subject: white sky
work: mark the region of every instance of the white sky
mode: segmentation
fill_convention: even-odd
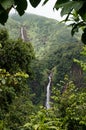
[[[50,18],[57,19],[55,20],[61,21],[62,19],[60,16],[60,11],[56,11],[55,8],[53,11],[53,8],[55,4],[55,2],[58,0],[49,0],[44,6],[42,5],[44,1],[45,0],[41,0],[40,4],[35,8],[33,8],[29,2],[29,0],[28,1],[28,6],[26,12],[29,13],[43,16]],[[13,9],[12,8],[11,13],[15,13],[15,10]]]
[[[42,0],[40,4],[35,8],[32,7],[28,1],[28,7],[26,11],[26,12],[39,15],[44,16],[49,18],[58,19],[56,20],[61,20],[60,13],[60,11],[57,12],[54,8],[54,11],[53,8],[55,4],[56,0],[49,0],[46,5],[42,6],[44,0]]]

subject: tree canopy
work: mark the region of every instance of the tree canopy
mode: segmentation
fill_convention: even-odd
[[[3,69],[5,68],[8,72],[13,73],[20,71],[23,71],[29,74],[30,70],[30,66],[29,66],[31,61],[34,57],[34,51],[31,43],[27,42],[29,43],[24,42],[20,39],[15,41],[16,40],[11,40],[9,39],[7,31],[4,29],[2,30],[0,30],[0,47],[1,45],[0,50],[0,68],[4,68]]]
[[[76,85],[75,77],[73,74],[74,81],[70,81],[67,74],[64,78],[64,80],[59,83],[57,81],[55,87],[51,88],[51,108],[48,110],[43,107],[38,107],[42,104],[39,100],[43,101],[45,94],[41,91],[45,91],[43,86],[47,85],[45,84],[46,80],[50,71],[47,69],[45,69],[45,65],[48,65],[50,70],[52,69],[53,72],[56,77],[60,77],[60,74],[58,70],[61,68],[60,73],[64,73],[67,67],[70,72],[70,66],[68,62],[74,58],[79,58],[75,55],[79,56],[79,46],[74,47],[71,43],[71,45],[64,46],[60,48],[59,44],[59,49],[54,51],[55,45],[53,48],[52,53],[45,55],[49,55],[47,60],[42,61],[37,59],[31,64],[32,59],[34,59],[34,51],[31,43],[27,43],[20,40],[13,40],[9,39],[8,34],[6,30],[1,30],[0,33],[0,90],[0,130],[58,130],[86,130],[86,86],[86,66],[85,57],[82,58],[85,60],[78,60],[74,59],[74,61],[80,65],[85,72],[83,72],[83,77],[80,82],[79,73],[77,75],[78,83],[83,82],[80,86]],[[55,5],[55,7],[57,10],[61,7],[61,14],[67,14],[65,21],[71,20],[70,16],[72,15],[74,19],[74,15],[74,14],[78,14],[78,20],[74,20],[74,23],[72,25],[72,36],[81,26],[83,29],[82,40],[85,44],[85,36],[86,30],[85,25],[85,21],[79,12],[80,9],[84,6],[85,0],[82,1],[78,0],[58,0]],[[27,6],[27,0],[1,0],[0,5],[2,10],[0,13],[0,18],[2,25],[6,22],[9,12],[13,6],[21,16],[24,12],[24,11]],[[31,85],[31,88],[27,81],[28,75],[32,71],[30,70],[34,70],[34,78],[32,82],[29,81]],[[35,7],[39,4],[41,0],[29,0],[32,6]],[[86,57],[86,46],[81,53]],[[76,6],[75,2],[81,2],[77,6],[77,10],[75,10]],[[45,5],[49,0],[44,0]],[[50,62],[55,62],[55,66]],[[80,76],[82,76],[82,71],[80,71]],[[74,51],[69,52],[70,48]],[[63,39],[64,43],[66,39]],[[48,60],[48,64],[44,64],[47,62]],[[63,36],[65,34],[62,32]],[[71,11],[68,9],[71,8]],[[64,56],[62,53],[63,50]],[[58,76],[55,74],[58,73]],[[56,80],[58,79],[53,78]],[[61,89],[57,88],[60,87]],[[48,26],[45,27],[48,28]],[[67,33],[67,27],[66,30]],[[22,9],[23,6],[23,11]],[[61,26],[60,29],[61,31]],[[12,27],[11,30],[12,32]],[[47,34],[48,36],[48,31]],[[53,79],[52,82],[53,84]]]

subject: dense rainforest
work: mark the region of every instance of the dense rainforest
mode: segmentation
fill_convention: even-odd
[[[4,27],[0,25],[0,87],[0,130],[86,130],[86,97],[85,99],[86,93],[86,66],[85,68],[86,62],[86,48],[80,40],[80,33],[76,33],[74,37],[71,36],[71,27],[67,27],[67,26],[55,20],[43,17],[30,14],[26,14],[20,18],[16,13],[11,15],[8,21]],[[46,90],[48,82],[48,77],[52,72],[51,87],[51,97],[50,101],[51,106],[50,109],[46,109],[45,105],[46,97]],[[25,40],[23,41],[21,34],[22,27],[23,28]]]

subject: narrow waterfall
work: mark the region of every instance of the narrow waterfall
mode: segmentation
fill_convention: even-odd
[[[49,109],[50,107],[50,91],[51,79],[51,73],[49,76],[49,82],[47,86],[47,90],[46,97],[46,108]]]
[[[24,42],[25,40],[24,33],[24,29],[25,28],[21,27],[21,31],[20,34],[21,32],[21,37]]]

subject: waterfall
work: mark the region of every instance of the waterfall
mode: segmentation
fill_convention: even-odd
[[[49,109],[50,107],[50,91],[51,79],[51,73],[49,76],[49,82],[47,86],[47,90],[46,97],[46,108]]]
[[[24,42],[25,40],[24,33],[24,29],[25,28],[21,27],[21,31],[20,34],[21,32],[21,37]]]

